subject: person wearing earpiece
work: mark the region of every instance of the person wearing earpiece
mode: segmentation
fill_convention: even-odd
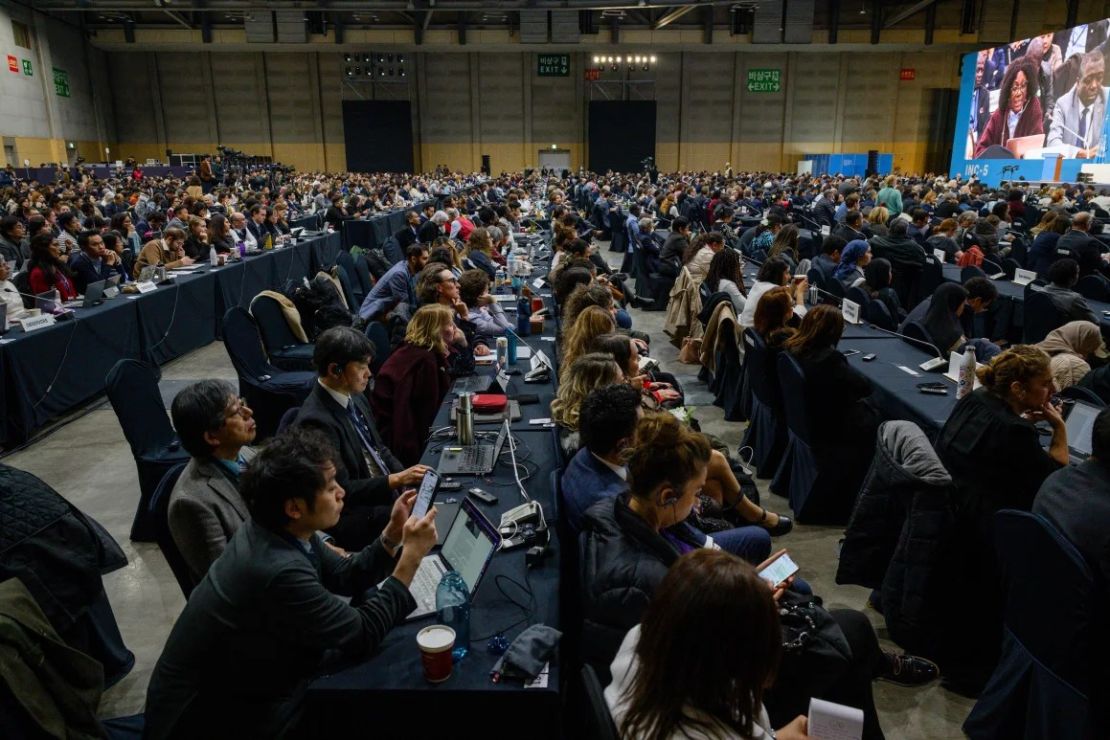
[[[364,392],[371,376],[369,365],[373,357],[374,345],[363,333],[349,327],[333,327],[320,335],[315,344],[313,361],[318,371],[317,382],[297,414],[294,425],[323,431],[337,451],[336,470],[337,482],[347,491],[347,502],[339,521],[329,532],[345,550],[357,551],[377,537],[388,521],[397,491],[409,486],[418,486],[429,467],[422,465],[404,466],[383,441]]]

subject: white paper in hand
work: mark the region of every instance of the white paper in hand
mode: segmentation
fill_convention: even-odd
[[[811,697],[809,712],[807,733],[811,740],[861,740],[863,732],[864,712],[859,709]]]

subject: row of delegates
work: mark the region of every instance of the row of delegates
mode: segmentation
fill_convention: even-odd
[[[628,632],[638,624],[679,556],[704,548],[704,544],[678,526],[688,519],[705,479],[710,447],[703,435],[690,431],[669,414],[650,414],[637,423],[634,438],[626,453],[628,491],[595,504],[585,513],[580,541],[583,609],[583,656],[605,680]],[[863,709],[865,714],[864,738],[882,738],[872,694],[871,681],[879,676],[913,686],[936,678],[937,666],[919,658],[882,653],[867,617],[851,610],[832,610],[831,615],[849,642],[852,658],[832,680],[792,669],[788,679],[774,684],[768,707],[772,721],[781,725],[792,721],[812,695]],[[716,653],[717,639],[729,639],[713,632],[690,633],[701,648],[698,654]]]
[[[388,633],[416,607],[408,588],[420,562],[436,542],[435,509],[419,520],[411,516],[415,490],[398,497],[380,539],[346,558],[325,546],[318,533],[338,523],[346,494],[336,480],[336,452],[320,432],[295,427],[271,441],[243,472],[240,489],[251,513],[191,595],[156,664],[147,692],[144,738],[198,738],[210,734],[217,717],[221,736],[277,737],[295,734],[303,712],[302,701],[310,679],[345,662],[369,659]],[[377,590],[356,606],[344,598],[363,594],[377,583]]]

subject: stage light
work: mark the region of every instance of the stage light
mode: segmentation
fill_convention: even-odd
[[[653,54],[650,58],[650,63],[654,64],[655,62],[656,64],[656,56],[654,55]]]
[[[621,56],[617,56],[616,59],[616,61],[619,65],[622,61],[622,57]]]

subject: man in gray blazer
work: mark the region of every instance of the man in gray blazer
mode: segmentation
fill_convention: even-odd
[[[247,504],[239,493],[240,451],[255,439],[255,425],[251,411],[228,382],[218,380],[203,380],[177,393],[171,407],[171,416],[182,445],[192,457],[171,493],[168,508],[169,532],[197,582],[201,579],[248,516]]]
[[[1097,155],[1102,135],[1107,99],[1110,88],[1104,87],[1105,62],[1102,52],[1096,50],[1090,52],[1083,57],[1080,67],[1080,77],[1069,91],[1056,100],[1052,116],[1052,120],[1045,146],[1067,144],[1079,147],[1075,158],[1091,158]]]
[[[410,490],[395,501],[389,524],[377,541],[346,559],[324,545],[317,531],[334,526],[343,507],[345,492],[335,479],[335,451],[319,431],[293,428],[269,442],[242,475],[241,490],[251,513],[192,594],[170,634],[148,684],[144,736],[149,740],[209,737],[265,738],[295,736],[307,684],[316,676],[343,663],[369,659],[391,629],[416,608],[409,587],[420,562],[436,542],[435,507],[419,520],[411,515],[416,492]],[[379,588],[356,607],[343,597],[363,594],[376,583]]]

